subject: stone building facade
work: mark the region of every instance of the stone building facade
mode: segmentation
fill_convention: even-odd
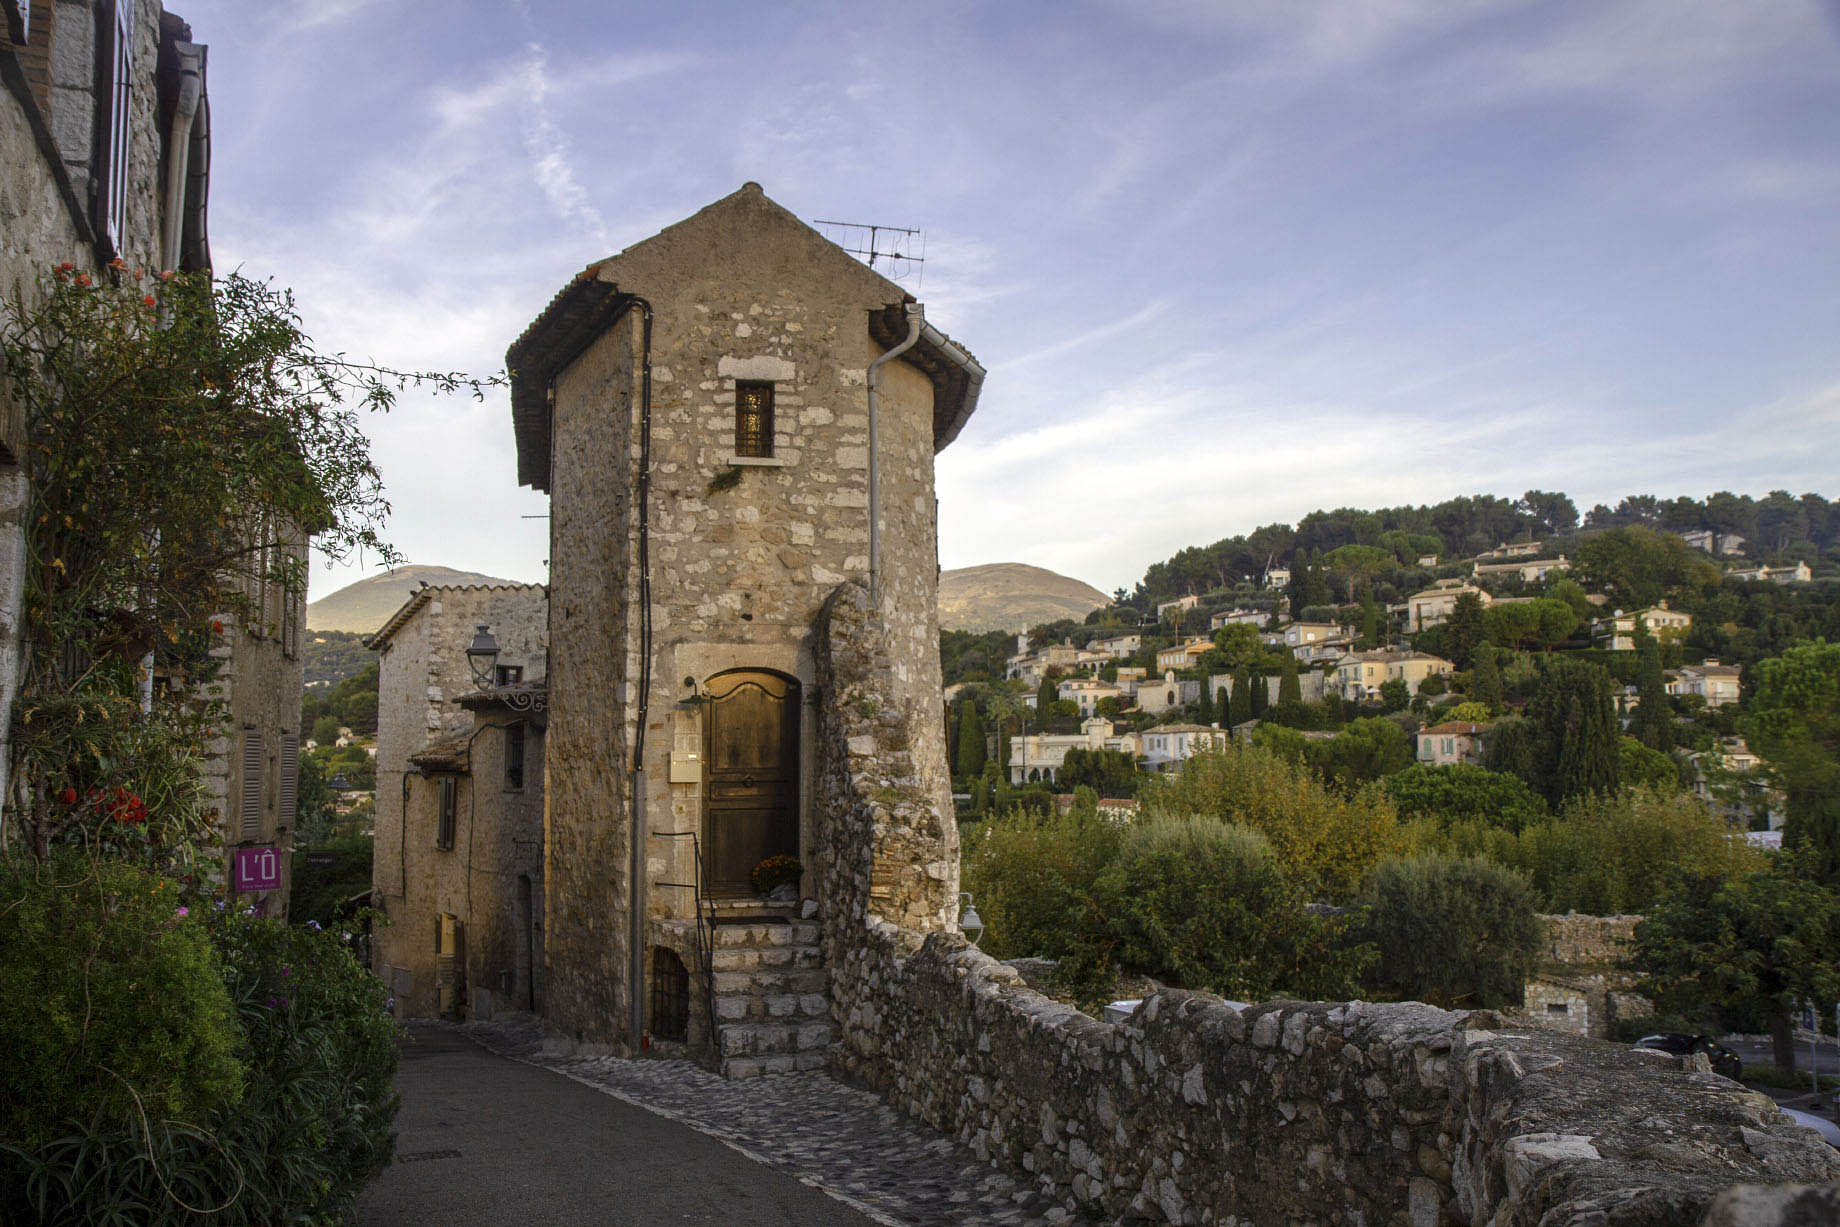
[[[380,655],[372,898],[389,919],[373,938],[373,968],[389,984],[404,1017],[463,1013],[476,1002],[489,1013],[496,1002],[527,1008],[540,996],[543,776],[544,729],[542,684],[547,670],[547,598],[541,584],[421,586],[365,644]],[[498,646],[485,682],[478,681],[466,653],[483,624]],[[511,770],[521,753],[522,770]]]
[[[0,270],[0,301],[28,304],[46,270],[65,261],[100,278],[110,260],[120,257],[131,269],[196,271],[210,268],[207,223],[210,112],[206,47],[194,42],[190,26],[153,0],[12,0],[0,49]],[[223,729],[207,750],[207,786],[222,819],[226,858],[235,847],[273,847],[282,864],[281,889],[253,898],[266,911],[285,910],[302,688],[301,649],[305,601],[270,583],[248,593],[257,612],[251,619],[221,618],[226,629],[211,653],[218,663],[217,679],[203,697],[223,705]],[[7,797],[5,740],[18,687],[23,587],[23,512],[29,495],[19,460],[26,442],[23,408],[0,386],[0,798]],[[276,531],[267,548],[300,561],[307,549],[304,532]]]
[[[1540,917],[1545,933],[1541,955],[1535,970],[1526,983],[1520,1015],[1528,1021],[1546,1027],[1599,1038],[1609,1038],[1618,1019],[1643,1018],[1653,1014],[1653,1004],[1635,991],[1640,977],[1626,966],[1640,915],[1599,916],[1571,913]]]
[[[909,337],[909,297],[749,185],[680,223],[584,271],[509,350],[521,481],[551,493],[552,658],[547,921],[549,1024],[563,1036],[631,1049],[651,1026],[647,987],[701,966],[692,1018],[722,1018],[720,1043],[735,1072],[819,1062],[829,1032],[810,976],[793,985],[772,968],[819,972],[811,927],[754,896],[749,870],[772,853],[796,854],[805,870],[795,893],[822,910],[833,906],[818,875],[812,744],[822,704],[811,640],[824,602],[841,584],[871,580],[870,467],[875,464],[880,550],[876,613],[891,638],[892,703],[935,713],[940,692],[936,611],[937,550],[932,458],[972,413],[983,372],[966,352],[916,317],[914,346],[879,367],[875,429],[868,418],[872,364]],[[937,897],[915,922],[941,923],[956,885],[956,835],[948,823],[917,871],[936,875]],[[920,785],[950,813],[942,731],[933,720],[909,748]]]

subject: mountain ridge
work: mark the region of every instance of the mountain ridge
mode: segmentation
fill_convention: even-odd
[[[368,634],[379,629],[422,583],[434,585],[498,585],[520,582],[476,572],[428,564],[412,564],[354,582],[306,605],[306,626],[309,631],[339,631]]]
[[[1109,596],[1089,584],[1031,564],[1004,562],[941,571],[939,580],[938,613],[941,629],[971,631],[1005,630],[1024,631],[1033,626],[1066,618],[1082,620],[1091,610],[1112,603]]]

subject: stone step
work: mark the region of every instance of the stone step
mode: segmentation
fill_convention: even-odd
[[[724,1057],[720,1064],[720,1074],[728,1079],[745,1079],[771,1074],[825,1069],[828,1064],[828,1055],[823,1048],[793,1053],[786,1053],[757,1057]]]
[[[716,973],[752,971],[758,969],[789,970],[804,970],[822,967],[822,953],[815,946],[739,946],[719,947],[712,951],[712,971]]]
[[[825,994],[828,988],[828,973],[822,966],[808,967],[763,967],[737,971],[719,971],[713,974],[713,990],[718,997],[731,994],[763,995],[784,994]]]
[[[814,994],[718,993],[713,1001],[718,1024],[742,1022],[779,1022],[796,1023],[826,1021],[830,1014],[829,998],[822,993]]]
[[[832,1027],[826,1022],[809,1021],[800,1023],[755,1022],[722,1024],[718,1027],[720,1055],[725,1059],[733,1057],[758,1057],[824,1050],[832,1041]]]
[[[718,949],[746,947],[815,946],[819,940],[819,926],[811,922],[789,923],[721,923],[713,926],[714,946]]]

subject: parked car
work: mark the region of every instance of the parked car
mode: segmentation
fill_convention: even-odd
[[[1742,1072],[1742,1063],[1737,1053],[1707,1036],[1678,1033],[1662,1033],[1643,1037],[1634,1046],[1658,1050],[1680,1056],[1703,1052],[1708,1056],[1713,1072],[1734,1080],[1740,1079]]]
[[[1840,1125],[1816,1113],[1780,1106],[1778,1110],[1798,1125],[1813,1129],[1831,1146],[1840,1149]]]

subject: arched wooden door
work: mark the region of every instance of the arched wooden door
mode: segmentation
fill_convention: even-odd
[[[704,725],[707,772],[703,826],[708,888],[712,895],[752,894],[751,871],[770,855],[798,853],[799,682],[768,671],[736,670],[717,675],[708,682]]]

